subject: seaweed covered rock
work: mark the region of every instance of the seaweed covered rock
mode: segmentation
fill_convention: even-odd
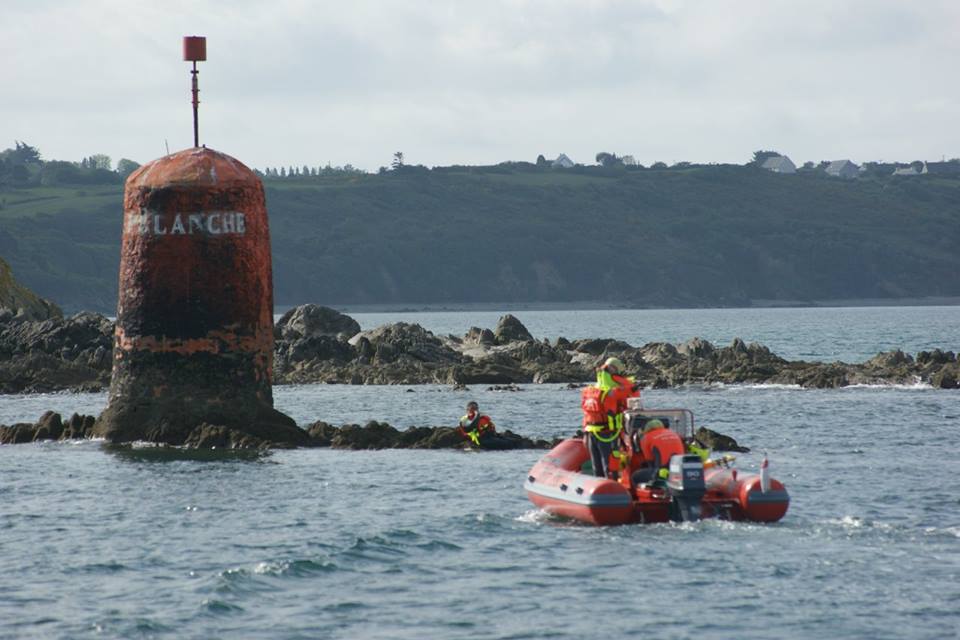
[[[74,413],[68,421],[64,423],[60,414],[52,411],[47,411],[34,423],[18,423],[10,426],[0,425],[0,444],[19,444],[38,441],[55,440],[81,439],[90,437],[95,418],[91,416],[82,416]]]
[[[311,440],[310,446],[358,450],[383,449],[459,449],[472,448],[471,444],[462,437],[456,428],[440,426],[436,427],[410,427],[401,432],[385,422],[370,421],[365,425],[347,424],[337,428],[321,420],[307,427],[307,433]],[[506,430],[497,434],[500,438],[500,449],[548,449],[551,443],[543,440],[533,440]]]

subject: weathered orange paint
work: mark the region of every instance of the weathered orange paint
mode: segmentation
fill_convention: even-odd
[[[269,229],[262,182],[249,168],[227,155],[205,148],[193,148],[164,157],[137,169],[126,181],[113,372],[108,408],[101,417],[101,432],[112,439],[141,439],[136,421],[147,421],[141,430],[151,433],[177,428],[186,430],[199,423],[243,425],[257,420],[256,416],[272,412],[273,302]]]

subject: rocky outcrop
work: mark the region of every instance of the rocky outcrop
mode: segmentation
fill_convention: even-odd
[[[694,435],[695,439],[700,445],[708,448],[714,451],[735,452],[750,452],[749,448],[741,446],[733,438],[704,427],[699,427]]]
[[[10,266],[0,257],[0,322],[13,318],[21,320],[40,321],[52,318],[62,317],[63,313],[57,305],[38,296],[15,280]]]
[[[737,339],[727,346],[717,346],[698,337],[681,344],[649,343],[638,348],[622,341],[600,338],[571,341],[559,336],[553,342],[534,340],[516,317],[503,316],[495,331],[473,327],[462,337],[435,335],[417,324],[398,323],[359,333],[357,322],[331,309],[308,304],[291,310],[277,323],[273,378],[278,385],[290,383],[504,385],[527,383],[584,383],[593,379],[595,367],[612,354],[623,360],[629,373],[647,388],[665,388],[691,384],[730,384],[751,383],[786,384],[814,388],[831,388],[857,384],[902,384],[927,383],[942,389],[960,389],[960,371],[954,351],[922,351],[914,356],[898,351],[882,353],[861,364],[786,361],[762,345]],[[113,326],[105,317],[87,313],[37,322],[8,318],[0,323],[0,392],[7,393],[60,390],[98,390],[109,384]]]
[[[451,338],[441,339],[417,324],[395,323],[357,334],[346,341],[344,333],[336,337],[328,335],[278,341],[275,363],[275,380],[280,383],[317,382],[360,384],[416,384],[428,382],[441,383],[449,382],[452,371],[467,360],[455,347],[459,343]]]
[[[499,319],[496,327],[493,333],[497,344],[508,344],[514,342],[521,342],[532,341],[533,337],[522,323],[514,315],[508,314]]]
[[[324,336],[347,340],[360,332],[360,325],[352,318],[333,309],[313,304],[306,304],[294,308],[286,312],[277,322],[275,326],[275,340],[293,341]]]
[[[0,323],[0,393],[44,392],[68,389],[76,391],[97,391],[109,385],[112,360],[113,326],[109,320],[97,314],[81,313],[66,318],[55,316],[42,321],[11,319]]]
[[[300,447],[323,447],[356,450],[393,449],[470,449],[475,447],[463,438],[455,427],[410,427],[401,432],[385,422],[372,421],[363,426],[352,424],[333,426],[321,420],[304,429],[294,426],[297,434],[284,433],[280,439],[267,432],[259,432],[249,429],[243,430],[206,423],[199,424],[184,437],[170,438],[168,434],[154,434],[150,440],[158,445],[179,447],[185,449],[266,450]],[[19,423],[8,426],[0,424],[0,444],[19,444],[42,441],[81,439],[94,437],[95,417],[74,414],[65,423],[57,412],[47,411],[34,423]],[[557,442],[528,438],[507,430],[498,433],[498,450],[519,449],[548,449]]]
[[[82,416],[74,413],[67,421],[63,422],[60,414],[49,411],[44,413],[36,423],[18,423],[10,426],[0,425],[0,444],[18,444],[39,441],[81,439],[90,437],[95,420],[95,416]]]
[[[321,421],[308,426],[307,433],[312,440],[311,446],[358,450],[379,449],[465,449],[474,448],[452,427],[410,427],[403,431],[399,431],[387,423],[372,421],[363,426],[352,424],[335,427]],[[555,443],[544,440],[533,440],[508,431],[498,432],[499,440],[499,450],[516,449],[548,449]]]

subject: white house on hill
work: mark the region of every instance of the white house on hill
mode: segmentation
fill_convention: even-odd
[[[827,167],[825,171],[827,175],[847,179],[857,178],[859,174],[859,167],[849,160],[833,160]]]
[[[765,160],[761,166],[762,168],[776,173],[787,174],[792,174],[796,173],[796,165],[786,156],[771,156]]]
[[[921,169],[918,171],[916,167],[912,165],[908,165],[904,167],[897,167],[892,174],[894,176],[913,176],[925,174],[928,172],[926,162],[924,162]]]
[[[570,168],[576,165],[566,154],[562,153],[552,162],[552,167],[566,168]]]

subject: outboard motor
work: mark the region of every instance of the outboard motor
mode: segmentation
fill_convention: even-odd
[[[669,472],[667,480],[667,489],[671,498],[671,519],[676,522],[691,521],[699,521],[701,517],[701,501],[706,491],[703,464],[699,456],[695,455],[672,455],[669,464]]]

